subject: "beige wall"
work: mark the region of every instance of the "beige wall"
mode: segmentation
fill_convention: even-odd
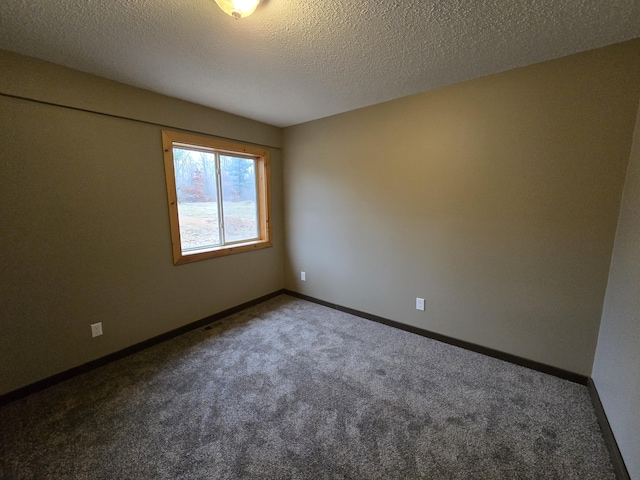
[[[640,89],[640,41],[634,41],[472,81],[285,129],[285,228],[287,239],[286,287],[308,295],[586,375],[591,372],[616,225]],[[415,297],[427,298],[426,312],[415,311]],[[301,270],[307,271],[307,282],[298,280]]]
[[[279,148],[271,148],[274,247],[180,266],[173,266],[172,259],[160,127],[152,124],[35,102],[22,97],[137,118],[274,147],[281,143],[280,129],[137,89],[2,51],[0,58],[0,159],[1,220],[0,248],[0,394],[7,392],[223,310],[283,288],[282,154]],[[104,335],[92,340],[89,324],[103,321]]]
[[[593,371],[593,378],[611,426],[631,477],[640,480],[640,394],[640,111],[636,123],[631,157],[627,174],[604,306]]]
[[[40,101],[144,121],[171,127],[184,129],[278,148],[282,146],[282,129],[227,113],[133,87],[35,59],[0,50],[0,93]]]

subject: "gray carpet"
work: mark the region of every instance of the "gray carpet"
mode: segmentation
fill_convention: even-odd
[[[283,295],[216,323],[211,330],[199,329],[0,408],[0,478],[5,479],[343,479],[587,479],[602,480],[615,478],[586,387],[303,301]]]

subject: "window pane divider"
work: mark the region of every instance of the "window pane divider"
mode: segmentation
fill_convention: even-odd
[[[216,181],[218,217],[218,226],[220,242],[224,246],[226,243],[225,239],[224,216],[223,198],[222,187],[222,178],[220,164],[220,155],[217,151],[215,154],[216,174]]]

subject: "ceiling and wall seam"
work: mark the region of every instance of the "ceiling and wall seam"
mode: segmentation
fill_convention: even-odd
[[[273,149],[282,150],[282,146],[277,146],[252,142],[242,139],[217,135],[207,131],[193,130],[181,126],[165,124],[128,116],[120,115],[84,108],[52,102],[16,95],[0,92],[0,97],[4,97],[57,107],[70,110],[98,115],[122,120],[135,122],[160,127],[164,129],[172,129],[195,134],[204,135],[226,140],[237,141],[247,144]]]

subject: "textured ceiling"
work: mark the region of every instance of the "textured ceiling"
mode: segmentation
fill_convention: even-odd
[[[223,13],[212,0],[1,0],[0,5],[0,47],[118,81],[279,126],[288,126],[485,75],[634,38],[640,36],[640,0],[631,0],[317,0],[264,0],[253,16],[238,21]]]

